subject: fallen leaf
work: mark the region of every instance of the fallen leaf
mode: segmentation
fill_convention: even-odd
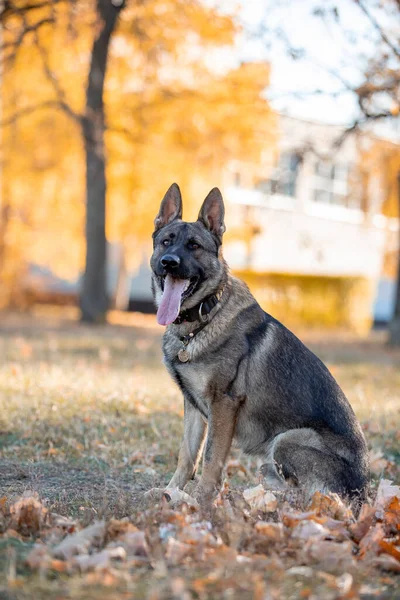
[[[303,566],[296,566],[288,569],[286,572],[289,575],[297,576],[301,576],[310,578],[314,576],[314,572],[312,568],[311,567]]]
[[[337,587],[337,578],[333,574],[325,572],[325,571],[320,570],[316,572],[316,575],[324,581],[331,587],[333,588]]]
[[[113,540],[124,534],[128,532],[137,532],[138,528],[131,523],[128,519],[119,520],[115,519],[111,519],[108,523],[106,532],[107,540]]]
[[[74,557],[72,564],[80,569],[81,572],[93,570],[97,571],[107,569],[110,565],[111,561],[116,559],[121,560],[126,560],[126,551],[122,546],[118,546],[104,549],[100,552],[89,555],[79,555]]]
[[[21,498],[16,501],[10,508],[11,520],[10,526],[23,535],[37,534],[41,529],[45,523],[48,514],[46,509],[39,500],[37,493],[26,491]]]
[[[275,542],[279,542],[283,541],[285,536],[284,532],[284,528],[282,523],[273,523],[262,521],[260,521],[255,524],[255,530],[270,540]]]
[[[235,520],[235,514],[231,502],[223,494],[219,493],[217,497],[214,501],[214,506],[219,509],[220,514],[223,515],[223,518],[229,520]]]
[[[392,484],[394,483],[390,480],[385,479],[381,479],[378,487],[377,494],[374,505],[376,509],[384,509],[388,502],[388,501],[397,496],[400,499],[400,487]]]
[[[82,554],[87,554],[89,550],[92,546],[99,546],[104,540],[106,533],[106,525],[104,521],[99,521],[71,535],[67,535],[63,540],[52,549],[52,553],[55,557],[68,560],[75,555]]]
[[[378,523],[376,525],[370,528],[368,532],[361,540],[359,544],[359,556],[363,559],[369,556],[380,553],[379,552],[380,543],[385,536],[385,532],[382,524]]]
[[[51,524],[56,527],[58,527],[64,529],[70,533],[72,533],[78,522],[74,519],[69,518],[64,516],[53,513],[51,515]]]
[[[128,556],[139,557],[149,557],[149,548],[146,539],[145,532],[141,531],[131,532],[133,531],[129,531],[117,539],[118,543],[124,547],[126,551]]]
[[[52,559],[49,563],[48,568],[55,571],[59,572],[63,572],[67,571],[69,567],[67,562],[62,560],[56,559]]]
[[[370,528],[374,523],[376,519],[375,520],[376,509],[370,505],[364,504],[361,509],[357,522],[350,525],[349,530],[354,540],[358,543],[367,533]]]
[[[305,546],[304,554],[308,561],[318,564],[319,568],[328,572],[333,572],[339,570],[348,570],[354,563],[352,551],[354,547],[350,541],[340,543],[326,540],[320,540],[318,541],[313,541]]]
[[[400,573],[400,562],[391,556],[386,554],[380,556],[373,559],[372,564],[384,570],[396,573]]]
[[[189,556],[193,551],[193,546],[189,544],[181,542],[171,537],[169,537],[167,545],[166,554],[165,556],[167,561],[170,566],[175,566],[181,563],[183,559]]]
[[[277,509],[278,501],[275,495],[271,492],[265,490],[262,484],[259,484],[257,487],[249,488],[243,491],[243,496],[247,503],[249,504],[252,511],[273,512]]]
[[[221,540],[213,535],[212,530],[211,524],[207,521],[205,521],[184,527],[180,533],[179,537],[180,541],[182,541],[186,543],[195,545],[200,544],[206,545],[210,547],[216,547],[221,545]]]
[[[298,512],[293,511],[289,512],[283,512],[281,515],[281,519],[284,525],[290,528],[295,527],[301,521],[309,519],[314,520],[320,521],[321,519],[317,517],[314,511],[302,512]]]
[[[391,556],[400,562],[400,550],[395,547],[394,544],[385,540],[381,540],[379,543],[379,547],[381,551]]]
[[[342,541],[349,540],[351,536],[345,522],[333,519],[329,517],[321,517],[315,522],[318,522],[324,526],[329,532],[329,538],[338,541]]]
[[[350,521],[355,519],[350,507],[346,506],[339,496],[335,493],[323,494],[318,491],[314,493],[308,509],[315,512],[319,516],[326,515],[338,520]]]
[[[301,521],[293,528],[292,533],[292,538],[305,541],[315,539],[326,539],[330,534],[329,530],[324,527],[320,524],[314,521],[310,520],[304,520],[306,521]]]
[[[218,503],[218,502],[226,497],[230,490],[229,484],[226,478],[224,481],[219,491],[217,498],[215,502]]]
[[[313,522],[323,527],[325,531],[326,538],[335,540],[336,541],[344,541],[350,538],[349,532],[345,522],[326,516],[319,516],[313,511],[309,511],[307,512],[285,512],[281,514],[281,519],[285,526],[291,528],[295,528],[302,522]]]
[[[383,519],[385,530],[388,534],[395,534],[400,532],[400,498],[396,496],[389,500],[386,506],[386,510],[384,512]]]
[[[233,460],[228,461],[226,465],[226,471],[229,478],[235,474],[236,474],[240,475],[249,479],[251,478],[251,475],[246,468],[240,461],[236,459],[231,459]]]
[[[250,556],[238,554],[236,557],[236,561],[241,564],[248,564],[252,563],[252,559]]]
[[[353,576],[349,573],[343,573],[342,575],[336,578],[336,584],[340,592],[342,597],[356,597],[357,595],[353,589],[354,581]],[[354,592],[354,595],[349,596],[350,592]]]

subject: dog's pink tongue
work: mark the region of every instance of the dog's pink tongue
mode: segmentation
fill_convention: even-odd
[[[164,289],[160,305],[159,305],[157,313],[157,322],[161,325],[168,325],[176,319],[179,313],[181,301],[181,297],[188,284],[188,280],[176,279],[173,278],[169,275],[167,275],[164,282]]]

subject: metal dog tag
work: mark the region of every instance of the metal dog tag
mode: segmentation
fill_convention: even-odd
[[[181,362],[185,363],[189,361],[189,354],[186,349],[181,349],[178,353],[178,357]]]

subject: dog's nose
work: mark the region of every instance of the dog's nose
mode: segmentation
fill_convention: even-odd
[[[180,259],[177,255],[169,254],[165,254],[161,259],[161,263],[163,267],[167,268],[177,268],[180,264]]]

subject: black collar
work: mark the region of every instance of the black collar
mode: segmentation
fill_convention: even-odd
[[[208,322],[208,316],[212,309],[218,304],[220,300],[222,295],[223,289],[218,291],[218,292],[207,297],[198,304],[191,308],[183,311],[179,314],[177,318],[174,322],[174,324],[181,324],[185,322],[192,322],[199,321],[204,324]]]

